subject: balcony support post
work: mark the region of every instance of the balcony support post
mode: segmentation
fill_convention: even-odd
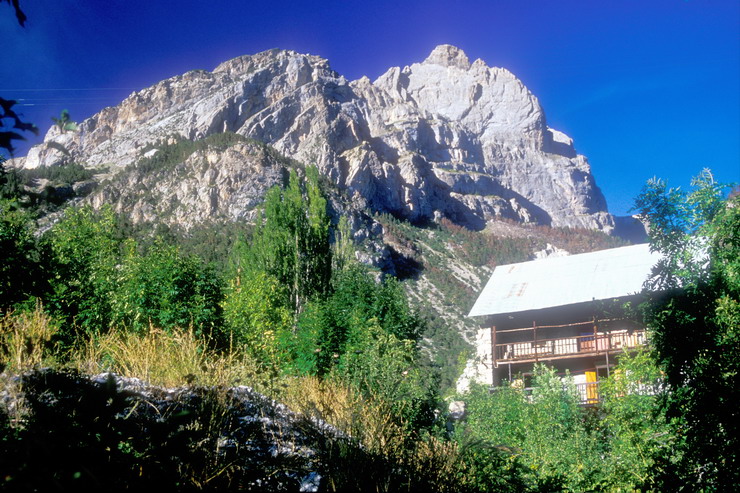
[[[598,355],[599,349],[599,342],[597,336],[597,329],[596,318],[594,315],[593,320],[593,336],[594,350]]]
[[[492,385],[495,386],[499,385],[498,365],[496,353],[497,347],[497,330],[495,325],[492,325],[490,331],[491,329],[491,363]]]
[[[497,345],[497,332],[496,327],[494,324],[491,328],[491,343],[492,363],[492,367],[497,367],[496,347]]]

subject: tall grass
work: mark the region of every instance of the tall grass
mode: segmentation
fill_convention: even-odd
[[[356,390],[333,378],[321,379],[314,376],[304,376],[284,380],[282,389],[276,397],[293,410],[304,415],[320,419],[334,426],[348,436],[355,439],[369,449],[391,455],[403,445],[405,433],[402,427],[395,421],[388,404],[377,398],[370,398],[363,396]]]
[[[300,377],[285,381],[279,399],[289,407],[309,418],[322,419],[335,427],[346,436],[345,440],[335,438],[328,440],[321,452],[329,469],[327,487],[328,491],[435,491],[439,492],[476,491],[487,491],[488,485],[486,474],[490,475],[504,469],[501,458],[496,452],[480,455],[474,447],[446,438],[439,429],[436,435],[431,431],[411,434],[393,418],[390,405],[378,397],[366,396],[333,378]],[[505,483],[500,485],[499,491],[516,491],[516,481],[510,489]]]
[[[91,337],[72,355],[72,365],[84,373],[93,374],[101,372],[111,372],[121,375],[138,378],[155,385],[170,387],[192,384],[211,386],[253,385],[261,390],[270,385],[254,361],[234,348],[219,352],[209,349],[205,339],[196,335],[193,330],[165,331],[151,326],[145,334],[138,334],[122,330],[113,330],[107,333]]]
[[[45,312],[39,302],[33,311],[8,311],[0,321],[0,365],[9,373],[18,373],[44,365],[51,365],[56,361],[53,353],[52,338],[58,331],[58,326],[49,314]]]

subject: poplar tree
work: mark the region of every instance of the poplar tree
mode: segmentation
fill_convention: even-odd
[[[329,219],[327,213],[327,203],[320,189],[318,170],[308,167],[303,185],[295,171],[291,170],[286,188],[274,187],[268,193],[262,210],[258,218],[253,241],[244,258],[246,271],[265,272],[279,281],[286,289],[285,302],[294,313],[299,313],[307,300],[317,295],[323,295],[328,291],[331,275],[331,250],[329,242]]]

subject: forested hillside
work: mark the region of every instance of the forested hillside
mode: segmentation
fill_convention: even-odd
[[[670,298],[658,297],[641,313],[654,327],[655,350],[625,356],[605,389],[603,406],[592,412],[580,407],[573,387],[544,366],[538,368],[532,396],[510,387],[495,393],[476,387],[465,397],[469,411],[462,422],[447,416],[445,400],[467,354],[466,336],[472,329],[463,316],[494,265],[523,260],[550,244],[574,253],[616,245],[618,241],[599,233],[499,223],[496,230],[473,232],[447,222],[417,226],[388,215],[376,215],[391,270],[384,272],[360,262],[368,245],[355,239],[347,215],[338,217],[331,202],[334,191],[312,167],[288,167],[277,185],[269,188],[252,224],[216,223],[188,230],[131,222],[110,207],[70,206],[56,210],[32,190],[20,187],[23,178],[3,169],[1,298],[4,311],[1,336],[4,401],[18,403],[3,407],[3,447],[6,487],[91,485],[101,480],[102,464],[61,460],[53,467],[37,447],[56,402],[28,398],[25,405],[11,397],[33,389],[63,396],[87,385],[76,379],[105,372],[140,378],[153,385],[198,387],[220,403],[230,402],[219,390],[245,384],[290,406],[300,415],[328,421],[343,435],[325,435],[323,429],[301,428],[323,437],[312,467],[315,488],[326,490],[350,488],[389,491],[408,488],[452,491],[653,488],[690,484],[711,488],[733,485],[732,406],[718,404],[717,428],[709,431],[695,413],[702,402],[732,402],[737,391],[735,372],[711,380],[718,388],[683,380],[686,369],[703,374],[737,366],[725,351],[737,347],[734,332],[737,305],[737,209],[724,200],[722,189],[703,174],[694,193],[686,198],[658,183],[649,185],[636,204],[656,224],[655,246],[676,257],[676,263],[663,266],[656,279],[672,284],[678,275],[718,308],[701,316],[708,353],[697,352],[697,327],[686,325],[686,341],[668,336],[673,317],[694,325],[692,290]],[[60,439],[86,451],[98,450],[119,466],[112,475],[131,488],[145,478],[178,489],[205,489],[238,485],[247,488],[291,489],[298,484],[283,462],[261,462],[260,471],[282,471],[282,481],[268,484],[246,469],[254,455],[244,452],[225,465],[218,449],[221,438],[232,433],[228,420],[212,421],[201,441],[188,434],[185,478],[159,466],[164,448],[124,430],[122,416],[137,420],[151,419],[127,400],[109,418],[112,435],[78,436],[93,417],[65,407],[65,432],[42,439],[55,451]],[[710,267],[692,264],[677,239],[690,242],[698,234],[711,240]],[[12,376],[40,367],[81,375],[59,380],[30,373],[19,381]],[[196,426],[229,408],[201,406],[188,426]],[[698,438],[708,435],[727,444],[704,454],[694,452]],[[168,440],[175,440],[183,424],[168,418]],[[702,215],[689,218],[677,205],[694,203]],[[138,433],[150,433],[152,424],[141,424]],[[346,471],[361,467],[362,473],[352,477]]]

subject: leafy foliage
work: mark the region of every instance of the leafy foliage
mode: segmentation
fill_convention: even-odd
[[[475,388],[468,401],[469,411],[465,431],[474,438],[509,450],[520,460],[526,471],[525,476],[531,489],[540,490],[566,489],[580,491],[593,489],[601,483],[601,477],[598,442],[586,423],[583,409],[579,405],[579,398],[571,379],[566,378],[565,382],[550,368],[538,364],[534,371],[533,387],[530,395],[522,389],[514,386],[504,387],[492,394],[482,387]]]
[[[434,418],[433,412],[436,404],[436,382],[429,379],[434,378],[418,364],[419,355],[414,340],[401,339],[375,325],[369,325],[362,333],[356,333],[333,372],[349,384],[357,388],[362,395],[378,399],[389,406],[390,415],[409,432],[430,426]]]
[[[58,313],[63,314],[65,322],[61,335],[66,344],[74,341],[78,329],[89,334],[107,330],[111,321],[111,294],[117,286],[118,275],[116,267],[121,241],[116,234],[116,220],[113,210],[109,207],[103,207],[98,213],[88,206],[80,209],[67,209],[62,220],[51,230],[48,239],[53,257],[52,266],[51,291],[47,297],[49,308]]]
[[[605,442],[609,444],[606,459],[611,485],[631,485],[638,488],[647,488],[659,465],[658,458],[671,459],[674,455],[675,436],[672,431],[671,424],[660,404],[665,395],[664,390],[663,375],[652,354],[646,348],[621,356],[617,367],[599,389],[603,399],[603,418],[600,425],[603,429]]]
[[[326,209],[326,200],[319,189],[318,170],[308,167],[303,187],[294,169],[290,173],[290,177],[286,188],[274,187],[267,193],[262,214],[258,219],[252,242],[246,252],[244,268],[267,273],[285,287],[288,305],[293,311],[299,311],[308,299],[328,292],[331,275],[331,251],[329,241],[329,221]]]
[[[737,197],[726,201],[722,195],[727,186],[716,183],[707,169],[692,181],[692,189],[689,193],[669,187],[661,180],[650,180],[636,201],[636,208],[651,224],[651,246],[665,255],[646,287],[656,291],[646,309],[646,319],[653,330],[652,339],[660,362],[665,371],[669,393],[665,404],[669,417],[678,420],[677,458],[672,462],[661,461],[661,473],[656,478],[658,487],[668,489],[687,486],[702,489],[733,490],[740,484],[740,436],[738,406],[740,399],[740,272],[740,204]]]
[[[52,266],[51,290],[45,297],[51,310],[63,315],[65,321],[60,336],[67,345],[73,343],[78,336],[78,332],[89,334],[105,332],[114,324],[138,332],[145,332],[151,325],[167,330],[193,328],[197,334],[213,337],[215,342],[223,343],[221,298],[222,294],[221,279],[198,257],[182,255],[177,247],[167,245],[158,239],[141,253],[134,240],[123,240],[117,227],[118,220],[110,207],[105,206],[99,212],[87,207],[66,210],[64,218],[52,228],[48,235],[53,257]]]
[[[299,360],[316,362],[312,370],[320,375],[326,374],[338,362],[341,355],[347,352],[352,344],[362,340],[369,325],[373,324],[400,340],[417,341],[421,330],[421,321],[411,309],[406,301],[401,287],[396,279],[388,278],[383,283],[376,283],[361,265],[353,265],[336,274],[333,291],[327,298],[313,302],[298,320],[298,338],[304,342],[296,356]],[[304,334],[312,334],[313,345],[305,344]],[[361,350],[356,347],[352,350]]]
[[[77,123],[71,119],[68,109],[63,109],[60,114],[60,118],[51,117],[52,121],[62,134],[68,131],[72,131],[73,132],[77,130]]]
[[[283,304],[284,299],[283,288],[276,280],[263,272],[245,276],[240,276],[232,282],[223,303],[226,329],[236,343],[244,348],[266,369],[277,372],[284,360],[279,343],[286,338],[292,324],[292,314]]]
[[[6,199],[0,199],[0,309],[6,309],[16,303],[24,300],[30,296],[39,296],[46,288],[45,257],[43,248],[39,243],[33,233],[35,229],[30,214],[18,208],[13,201]]]
[[[142,255],[136,251],[134,242],[129,240],[126,246],[126,253],[118,269],[118,281],[111,297],[111,322],[141,333],[153,326],[167,330],[192,327],[197,334],[221,338],[222,313],[220,305],[221,297],[221,281],[198,257],[181,255],[178,248],[158,240]]]
[[[22,195],[21,182],[15,169],[7,170],[4,165],[4,161],[2,157],[0,157],[0,200],[9,200],[12,202],[18,202]]]
[[[12,144],[12,140],[25,140],[25,137],[16,131],[29,131],[36,135],[40,132],[35,125],[28,123],[22,121],[21,116],[18,115],[13,108],[17,102],[13,100],[7,100],[0,97],[0,148],[2,148],[12,155],[14,148]],[[16,12],[21,12],[17,8]],[[10,119],[10,123],[5,121]],[[12,123],[12,127],[8,125]]]

